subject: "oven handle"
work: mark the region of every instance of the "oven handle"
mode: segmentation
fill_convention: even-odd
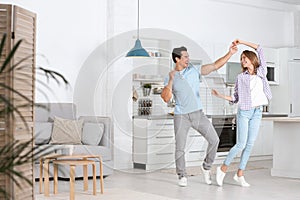
[[[229,128],[236,127],[236,125],[226,125],[222,126],[214,126],[214,128]]]
[[[232,124],[234,125],[228,126],[229,125],[221,126],[214,126],[215,129],[221,128],[224,129],[224,128],[234,130],[236,129],[236,125]]]

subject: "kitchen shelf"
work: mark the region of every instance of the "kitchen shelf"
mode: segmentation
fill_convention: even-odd
[[[136,81],[144,83],[156,83],[161,82],[163,85],[164,80],[162,79],[146,79],[136,78],[138,79],[133,79],[133,81]]]

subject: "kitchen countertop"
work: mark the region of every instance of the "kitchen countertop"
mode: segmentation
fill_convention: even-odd
[[[284,113],[263,113],[262,116],[264,118],[273,118],[284,117],[288,117],[288,114]]]
[[[138,119],[158,120],[161,119],[173,119],[173,115],[169,114],[164,114],[166,115],[143,115],[139,116],[137,115],[133,116],[133,118]],[[263,113],[262,117],[264,118],[268,118],[270,120],[274,120],[280,118],[284,118],[285,120],[288,116],[288,114],[280,113]],[[229,118],[234,117],[237,115],[235,114],[228,114],[226,115],[205,115],[209,118]]]
[[[173,119],[173,115],[167,114],[163,115],[142,115],[140,116],[136,115],[132,117],[135,119],[145,119],[152,120],[167,119]]]
[[[273,117],[275,118],[270,118],[270,120],[273,120],[275,122],[300,122],[300,117],[276,117],[278,118]]]

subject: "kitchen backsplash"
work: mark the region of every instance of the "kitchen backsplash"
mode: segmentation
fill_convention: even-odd
[[[237,106],[236,105],[232,105],[227,101],[216,97],[211,95],[211,90],[214,89],[218,90],[221,94],[231,95],[234,89],[226,86],[224,82],[224,78],[219,76],[205,76],[207,77],[202,77],[202,81],[200,85],[200,95],[203,106],[203,110],[206,114],[210,115],[214,115],[235,114]],[[144,96],[143,91],[143,84],[146,82],[138,81],[133,81],[133,93],[137,96],[137,100],[133,102],[133,115],[162,115],[170,113],[174,111],[174,107],[169,107],[161,98],[158,92],[163,86],[163,82],[155,81],[147,80],[147,83],[151,83],[152,87],[149,96]],[[149,103],[148,104],[145,102],[151,102],[151,107]]]

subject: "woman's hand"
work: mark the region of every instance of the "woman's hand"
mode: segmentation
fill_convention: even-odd
[[[220,94],[217,90],[213,89],[212,88],[211,94],[217,97],[220,97]]]
[[[214,89],[212,89],[211,94],[217,97],[230,101],[232,101],[232,97],[231,96],[227,96],[220,93],[216,90]]]

